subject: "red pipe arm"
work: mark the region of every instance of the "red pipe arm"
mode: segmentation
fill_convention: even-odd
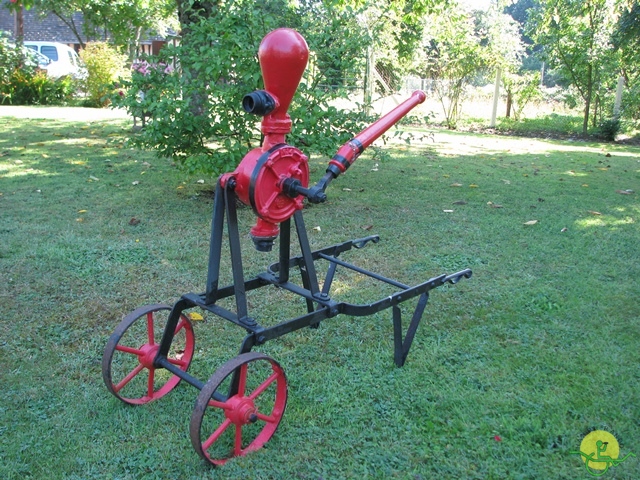
[[[409,98],[361,132],[341,147],[330,161],[330,168],[336,176],[340,173],[343,173],[357,158],[364,150],[402,118],[407,115],[409,111],[419,104],[423,103],[426,98],[426,94],[421,91],[415,91]],[[331,166],[337,167],[338,171],[335,171]]]

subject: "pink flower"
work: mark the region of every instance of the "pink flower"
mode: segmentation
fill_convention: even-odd
[[[496,435],[493,437],[496,442],[501,442],[502,440],[502,438],[498,435]]]

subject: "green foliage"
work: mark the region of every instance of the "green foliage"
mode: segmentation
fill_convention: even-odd
[[[553,0],[540,0],[541,8],[530,15],[528,29],[535,41],[544,46],[544,59],[576,89],[584,102],[583,135],[587,135],[588,123],[593,106],[603,102],[602,98],[606,93],[606,85],[617,70],[611,50],[610,39],[614,28],[616,17],[620,10],[620,2],[613,2],[606,0],[593,0],[586,2],[582,0],[568,0],[561,2]]]
[[[608,141],[615,141],[618,134],[621,130],[622,125],[620,118],[611,118],[605,120],[600,124],[599,128],[600,134],[602,138]]]
[[[475,27],[473,19],[460,11],[454,11],[444,17],[431,17],[428,21],[430,28],[425,30],[424,45],[415,70],[419,76],[433,79],[435,93],[443,108],[447,126],[452,129],[456,128],[460,113],[460,106],[463,99],[465,88],[479,69],[487,66],[487,59],[480,43],[480,39],[475,33]]]
[[[15,105],[54,105],[65,104],[73,98],[76,88],[75,83],[70,76],[66,76],[55,79],[49,78],[44,70],[38,70],[32,73],[24,70],[17,69],[13,73],[10,80],[12,89],[8,103]]]
[[[86,47],[80,52],[80,56],[86,66],[88,74],[85,85],[88,99],[93,106],[107,106],[110,102],[109,96],[112,92],[114,82],[126,74],[126,56],[122,54],[113,46],[105,42],[93,42],[86,45]]]
[[[111,41],[128,52],[132,59],[135,54],[142,35],[165,34],[168,27],[177,28],[177,24],[175,20],[175,0],[131,0],[121,1],[69,0],[29,0],[38,6],[40,12],[50,12],[62,20],[75,34],[80,44],[84,45],[84,39],[104,39],[104,32],[108,32]],[[74,20],[74,17],[79,11],[82,15],[83,21],[80,27]]]
[[[280,19],[252,8],[253,1],[239,1],[233,3],[213,17],[190,24],[188,33],[177,46],[168,46],[156,56],[134,66],[131,79],[123,82],[123,88],[112,96],[114,105],[126,108],[133,115],[150,117],[147,126],[130,140],[137,147],[155,150],[161,156],[170,158],[190,171],[199,171],[213,174],[233,170],[250,148],[258,146],[260,142],[259,119],[243,112],[241,106],[243,95],[264,87],[256,55],[260,42],[265,34],[282,25]],[[344,24],[341,31],[338,24],[313,24],[313,28],[305,29],[312,19],[296,18],[294,12],[283,11],[280,18],[297,24],[312,50],[312,57],[317,59],[305,76],[290,109],[294,130],[287,141],[304,147],[307,153],[328,155],[360,129],[364,114],[342,111],[331,104],[332,100],[346,96],[348,91],[341,89],[326,89],[327,71],[318,67],[328,59],[315,54],[315,48],[339,38],[343,32],[348,36],[349,25]],[[331,59],[336,68],[345,71],[351,56],[342,48],[342,54]]]
[[[539,72],[529,72],[519,75],[509,74],[508,72],[504,75],[502,80],[508,93],[511,97],[512,101],[512,109],[515,120],[520,120],[522,116],[524,108],[529,104],[542,98],[540,87],[540,76]]]
[[[37,68],[37,64],[28,58],[27,53],[9,42],[4,35],[0,34],[0,104],[27,105],[40,105],[63,104],[72,99],[76,86],[70,77],[62,77],[58,79],[53,79],[47,76],[46,72]]]
[[[612,40],[614,48],[620,62],[622,75],[624,76],[626,84],[626,88],[621,112],[623,117],[637,122],[640,121],[640,2],[635,1],[631,7],[627,9],[623,9],[616,25]]]

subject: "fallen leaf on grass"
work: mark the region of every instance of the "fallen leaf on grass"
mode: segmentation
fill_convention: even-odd
[[[501,442],[502,440],[502,439],[499,435],[495,435],[494,438],[495,441],[497,442]]]
[[[349,192],[353,190],[349,188],[348,188],[343,188],[342,190],[346,192]]]
[[[472,188],[478,188],[478,185],[476,184],[470,184],[469,187]]]
[[[526,222],[525,221],[524,225],[534,225],[538,223],[538,221],[536,220],[531,220]]]
[[[81,209],[80,211],[79,209],[77,213],[82,214],[87,212],[87,210],[85,209]]]
[[[204,184],[205,182],[205,180],[203,179],[198,179],[196,183],[200,184]]]
[[[634,191],[629,189],[625,190],[616,190],[616,193],[626,195],[630,195],[634,193]]]
[[[562,234],[563,233],[569,230],[568,229],[568,228],[565,227],[561,229]]]
[[[373,227],[373,225],[366,225],[361,227],[362,229],[368,231],[372,229]]]
[[[133,180],[132,185],[139,185],[140,183],[140,181],[134,181]]]
[[[134,217],[130,219],[128,223],[133,226],[138,225],[141,221],[138,219]]]
[[[465,205],[468,203],[465,201],[457,201],[453,202],[453,205]]]
[[[583,184],[580,186],[584,187],[588,187],[589,185],[587,184]]]
[[[502,181],[506,184],[508,185],[512,183],[508,180],[504,179]]]
[[[597,215],[595,216],[603,215],[600,212],[588,210],[588,214],[589,213],[593,215]]]
[[[494,203],[490,201],[486,203],[488,204],[486,205],[488,205],[493,208],[503,208],[503,206],[498,204],[494,204]]]
[[[321,232],[321,227],[319,226],[317,226],[313,228],[314,231]]]
[[[458,183],[454,183],[449,186],[453,187],[462,187],[462,184]]]
[[[204,317],[200,314],[196,312],[191,312],[187,315],[190,321],[203,321],[204,319]]]
[[[99,178],[98,178],[94,176],[89,176],[89,179],[93,181],[99,181]]]

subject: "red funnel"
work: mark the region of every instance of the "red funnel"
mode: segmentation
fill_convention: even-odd
[[[287,112],[303,73],[306,67],[309,53],[307,44],[303,37],[293,29],[282,28],[273,31],[265,36],[260,45],[258,55],[264,81],[265,90],[276,99],[276,108],[267,116],[263,119],[262,128],[264,134],[276,133],[285,134],[290,132],[291,121]]]

